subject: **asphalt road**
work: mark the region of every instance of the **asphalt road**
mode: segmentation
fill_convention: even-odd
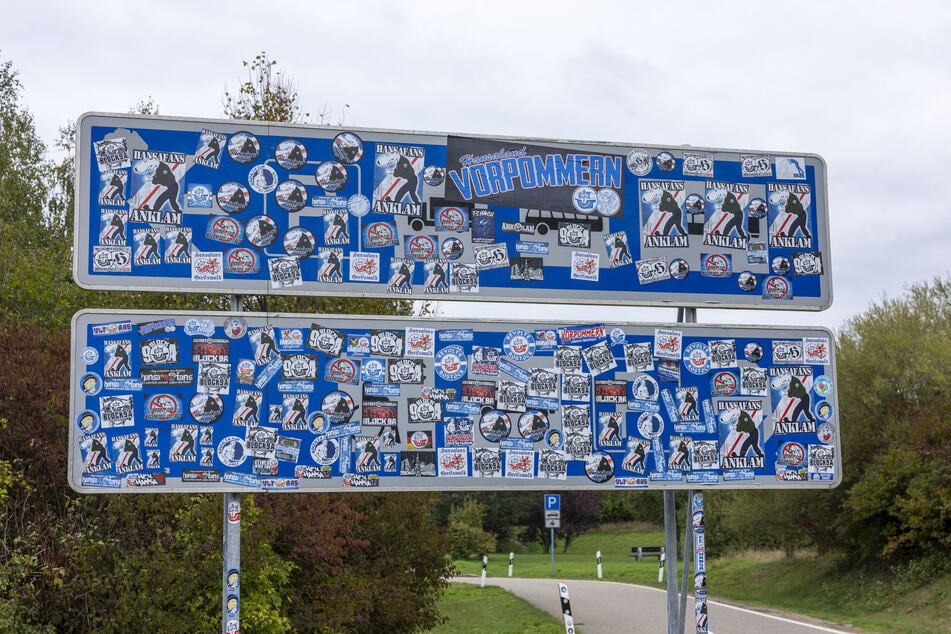
[[[568,586],[571,610],[577,634],[663,634],[667,633],[666,594],[664,590],[617,582],[568,580],[563,582]],[[708,599],[708,625],[710,634],[811,634],[828,633],[843,634],[856,630],[838,629],[832,625],[819,623],[814,620],[793,615],[780,616],[729,605]],[[533,579],[488,577],[485,584],[502,587],[561,620],[562,616],[557,579]],[[688,596],[685,634],[695,633],[693,596]],[[481,577],[455,577],[454,581],[481,584]]]

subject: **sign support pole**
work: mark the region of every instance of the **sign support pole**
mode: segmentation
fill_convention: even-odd
[[[679,634],[683,633],[685,607],[681,607],[682,602],[677,584],[677,547],[675,491],[666,489],[663,496],[664,504],[664,521],[666,550],[668,554],[667,563],[667,594],[668,634]],[[696,323],[696,308],[678,308],[677,323]],[[687,589],[685,580],[683,587],[683,593],[685,602]],[[685,573],[688,565],[686,555],[684,559]]]
[[[553,577],[555,574],[555,532],[554,528],[550,528],[550,540],[551,562],[551,576]]]
[[[222,598],[222,634],[229,634],[240,631],[240,555],[241,501],[239,493],[229,492],[223,494],[223,533]],[[233,294],[230,299],[230,308],[233,314],[241,311],[241,297]]]
[[[674,490],[664,490],[663,498],[664,504],[664,520],[666,551],[668,555],[666,562],[667,590],[668,634],[679,634],[683,629],[679,627],[677,573],[677,548],[675,494]]]

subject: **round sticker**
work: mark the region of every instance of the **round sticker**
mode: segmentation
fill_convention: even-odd
[[[226,336],[231,339],[241,339],[247,332],[247,322],[243,317],[237,316],[226,317],[223,326],[223,330]]]
[[[549,424],[547,416],[543,411],[531,409],[520,415],[518,422],[518,427],[520,435],[535,442],[542,440],[548,430]]]
[[[250,194],[243,184],[236,181],[228,181],[219,186],[216,195],[216,200],[219,206],[225,211],[230,214],[240,213],[246,210],[250,201]]]
[[[763,348],[758,342],[750,342],[745,345],[743,351],[744,357],[748,362],[757,363],[763,358]]]
[[[441,185],[445,178],[445,171],[442,167],[431,165],[424,167],[423,174],[424,182],[428,185],[434,187]]]
[[[825,400],[822,400],[815,405],[815,416],[821,421],[828,421],[832,416],[833,412],[833,408],[832,404]]]
[[[436,352],[435,357],[435,373],[444,380],[449,381],[457,381],[466,375],[467,369],[467,357],[465,351],[461,345],[449,345]]]
[[[219,461],[227,467],[233,468],[242,464],[246,458],[246,451],[244,442],[240,437],[234,436],[228,436],[219,443],[217,449],[217,456]]]
[[[631,395],[634,400],[647,401],[656,401],[659,393],[659,387],[657,382],[654,378],[647,374],[639,374],[631,383]]]
[[[658,154],[655,160],[657,167],[663,172],[670,172],[676,167],[676,160],[670,152],[665,151]]]
[[[790,269],[790,260],[784,256],[777,256],[772,259],[771,264],[771,270],[778,275],[786,275]]]
[[[84,364],[89,365],[96,363],[99,359],[99,355],[98,351],[94,348],[90,347],[86,347],[81,353],[80,357]]]
[[[433,236],[423,235],[414,235],[405,242],[406,246],[406,253],[411,257],[418,260],[426,260],[434,256],[437,248],[437,242]]]
[[[354,403],[352,398],[348,393],[339,390],[335,390],[326,394],[322,399],[320,410],[327,415],[331,424],[335,425],[349,422],[355,411]]]
[[[418,449],[423,449],[431,445],[431,438],[428,432],[419,430],[413,432],[409,435],[408,442],[411,448]]]
[[[643,412],[638,419],[637,426],[639,433],[645,438],[653,440],[660,437],[664,429],[664,422],[659,414],[651,412]]]
[[[685,200],[684,206],[688,213],[702,213],[705,205],[703,197],[697,194],[689,194]]]
[[[459,238],[451,237],[444,240],[442,243],[440,251],[445,258],[449,260],[455,260],[462,256],[464,252],[464,244]]]
[[[278,182],[278,176],[276,171],[270,166],[262,163],[251,168],[248,179],[249,184],[252,190],[260,194],[266,194],[270,193],[276,189]]]
[[[548,447],[553,450],[562,450],[562,433],[560,429],[549,429],[545,435],[545,442]]]
[[[507,414],[501,410],[495,409],[490,409],[481,416],[480,421],[480,430],[483,436],[487,441],[497,443],[503,438],[507,438],[511,430],[511,423]]]
[[[337,461],[340,454],[338,440],[322,436],[315,438],[310,447],[310,454],[315,463],[325,466],[330,465]]]
[[[748,205],[748,213],[750,218],[756,219],[760,219],[766,216],[768,209],[766,202],[760,198],[753,198]]]
[[[610,481],[614,475],[615,466],[613,458],[607,453],[603,451],[595,451],[585,457],[585,473],[589,480],[598,484]]]
[[[191,416],[197,423],[210,424],[215,422],[221,418],[223,411],[223,405],[222,400],[218,394],[197,393],[191,397],[189,404],[189,412]]]
[[[831,378],[826,375],[820,375],[814,379],[813,388],[819,396],[827,397],[832,392],[833,386]]]
[[[833,444],[835,437],[835,429],[831,423],[823,422],[818,425],[817,430],[817,439],[824,444]]]
[[[364,146],[360,137],[352,132],[342,132],[335,136],[332,142],[332,151],[335,158],[341,163],[348,165],[358,162],[362,157],[364,153]]]
[[[102,390],[103,384],[102,378],[96,373],[92,372],[87,372],[81,377],[79,385],[84,394],[88,396],[95,396]]]
[[[594,188],[587,186],[582,186],[575,189],[571,197],[573,206],[579,213],[586,214],[590,214],[596,211],[596,207],[598,200],[597,192]]]
[[[287,231],[283,239],[283,244],[285,251],[288,255],[295,256],[301,258],[308,258],[314,253],[315,247],[315,239],[313,233],[307,229],[302,227],[295,227]]]
[[[696,375],[705,375],[710,371],[711,367],[710,353],[709,346],[704,342],[694,342],[689,344],[684,348],[683,359],[683,363],[690,372]]]
[[[640,149],[634,149],[627,154],[626,165],[630,172],[636,176],[645,176],[652,170],[652,158],[651,154],[644,150]]]
[[[536,345],[534,335],[527,330],[519,329],[513,329],[507,333],[503,341],[503,348],[505,355],[514,361],[521,362],[526,361],[534,356]]]
[[[98,413],[92,410],[84,410],[77,416],[77,427],[84,433],[92,433],[98,430],[100,425],[100,419]]]
[[[467,217],[466,213],[459,207],[455,206],[446,206],[442,207],[438,207],[436,211],[436,218],[437,228],[446,231],[461,231],[465,229]]]
[[[757,287],[757,280],[756,275],[748,271],[745,271],[740,273],[737,279],[738,288],[745,292],[752,292]]]
[[[371,206],[369,198],[362,194],[354,194],[348,198],[347,206],[349,213],[356,217],[364,217],[369,213]]]
[[[679,280],[687,279],[690,269],[689,265],[684,259],[678,258],[671,261],[669,265],[669,272],[672,278]]]
[[[306,205],[307,197],[307,191],[303,184],[295,180],[286,180],[279,184],[274,192],[275,200],[279,207],[289,213],[295,213],[300,211]]]
[[[329,431],[330,427],[329,421],[326,415],[322,412],[311,412],[307,418],[307,423],[310,433],[319,434]]]
[[[286,170],[291,171],[295,171],[300,169],[307,163],[307,151],[303,143],[296,139],[285,139],[278,143],[275,149],[275,159],[280,166]]]
[[[315,176],[317,183],[325,192],[334,193],[342,189],[347,184],[348,176],[345,166],[341,163],[337,161],[324,161],[317,166]]]
[[[242,164],[248,164],[254,162],[258,158],[260,151],[260,144],[257,138],[253,134],[244,131],[233,134],[229,139],[227,149],[230,158],[236,162]]]
[[[278,233],[277,224],[274,220],[268,216],[251,216],[247,226],[244,229],[244,234],[250,243],[257,247],[265,248],[271,246],[277,238]]]
[[[603,188],[597,192],[597,203],[596,208],[603,216],[613,216],[619,211],[621,204],[620,198],[615,190],[608,188]]]

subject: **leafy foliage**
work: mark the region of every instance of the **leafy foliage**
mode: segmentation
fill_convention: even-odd
[[[251,120],[283,122],[303,122],[309,118],[310,114],[302,110],[296,86],[292,78],[277,69],[277,61],[270,58],[266,52],[262,51],[251,61],[242,61],[242,66],[247,69],[248,79],[239,86],[235,94],[226,90],[224,96],[224,113],[228,118]]]
[[[484,530],[483,525],[485,514],[485,507],[475,499],[466,498],[460,506],[454,506],[450,512],[448,520],[448,531],[450,543],[450,554],[455,559],[467,558],[496,551],[496,540],[495,535]]]

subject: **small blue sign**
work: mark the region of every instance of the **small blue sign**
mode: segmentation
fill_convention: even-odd
[[[544,508],[546,511],[553,510],[560,510],[560,494],[545,494],[544,499]]]

